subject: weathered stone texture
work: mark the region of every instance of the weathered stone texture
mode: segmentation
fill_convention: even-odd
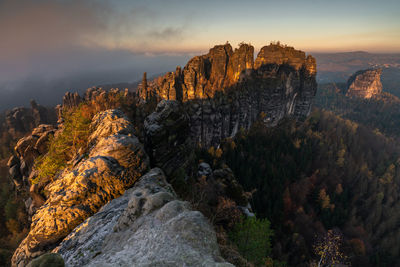
[[[78,226],[72,233],[68,235],[58,247],[54,250],[63,256],[67,266],[216,266],[233,266],[225,261],[220,255],[214,230],[205,217],[199,211],[193,211],[187,202],[179,201],[172,187],[168,184],[162,171],[158,168],[154,168],[138,180],[134,187],[128,190],[120,197],[107,204],[97,213]]]

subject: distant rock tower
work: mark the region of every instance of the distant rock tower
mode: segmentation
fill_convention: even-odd
[[[147,90],[147,74],[145,71],[143,74],[142,82],[142,86],[144,90]]]
[[[382,69],[368,69],[366,70],[362,70],[357,72],[350,77],[347,83],[348,87],[347,93],[346,95],[350,97],[370,98],[374,96],[379,95],[382,91],[382,86],[380,78],[382,73]]]

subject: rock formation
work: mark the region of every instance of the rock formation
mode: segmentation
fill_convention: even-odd
[[[127,89],[123,90],[119,90],[118,88],[113,88],[109,90],[106,90],[100,87],[92,87],[87,89],[82,98],[77,92],[73,93],[67,91],[63,97],[62,105],[59,105],[56,107],[58,119],[59,124],[63,122],[62,113],[65,111],[78,106],[81,102],[99,102],[106,103],[110,99],[115,99],[121,96],[126,97],[129,95],[133,96],[134,94]]]
[[[14,149],[15,151],[15,155],[11,156],[8,162],[9,171],[10,177],[13,181],[17,189],[22,189],[23,185],[28,186],[28,178],[30,174],[36,157],[41,154],[45,154],[47,151],[47,142],[50,136],[54,135],[56,128],[51,125],[43,124],[33,129],[31,134],[27,136],[20,139],[17,143]]]
[[[54,181],[47,185],[45,189],[48,196],[45,202],[36,212],[33,217],[30,231],[14,254],[12,261],[13,266],[24,266],[33,258],[44,253],[56,245],[78,225],[96,212],[109,201],[123,194],[126,189],[131,187],[136,180],[148,170],[149,164],[148,156],[144,151],[143,146],[133,134],[133,127],[123,113],[117,110],[108,110],[99,113],[94,117],[91,125],[93,129],[92,134],[89,138],[91,146],[88,153],[88,158],[81,157],[72,167],[64,170],[58,177],[54,177]]]
[[[310,56],[306,57],[305,53],[294,48],[271,44],[262,48],[254,63],[253,58],[254,48],[247,44],[241,44],[239,48],[233,51],[230,44],[214,46],[207,55],[193,57],[182,70],[179,66],[175,72],[171,72],[150,82],[146,82],[146,89],[138,87],[138,95],[147,100],[149,95],[157,95],[160,99],[175,100],[183,102],[188,115],[191,134],[194,141],[206,146],[218,144],[222,138],[233,136],[241,127],[248,129],[254,121],[262,116],[266,124],[273,125],[286,116],[292,116],[296,118],[303,118],[309,114],[317,86],[315,78],[316,72],[316,63],[314,58]]]
[[[260,51],[256,59],[255,64],[255,68],[258,69],[264,65],[273,64],[281,65],[286,64],[292,66],[295,70],[299,70],[304,67],[308,72],[310,74],[316,74],[316,63],[315,59],[311,56],[306,56],[303,51],[296,50],[292,47],[282,46],[278,44],[271,44],[271,45],[263,47]]]
[[[374,96],[378,95],[382,92],[382,88],[381,79],[382,69],[368,69],[366,70],[362,70],[357,72],[350,77],[347,83],[348,89],[346,95],[350,97],[370,98]]]
[[[53,109],[44,107],[38,104],[33,100],[29,103],[31,104],[31,108],[18,107],[6,112],[5,122],[2,126],[2,131],[8,131],[10,135],[14,136],[21,136],[30,132],[34,128],[41,124],[52,124],[56,122],[56,111]]]
[[[97,213],[89,218],[68,235],[54,251],[62,255],[67,266],[222,266],[233,266],[224,261],[220,255],[214,230],[207,220],[200,212],[191,210],[189,203],[178,200],[172,187],[168,184],[162,171],[158,168],[154,168],[138,180],[134,187],[128,190],[120,197],[107,204]]]
[[[226,91],[233,87],[244,77],[268,65],[286,65],[297,71],[303,70],[299,77],[315,76],[316,72],[316,64],[315,59],[311,56],[306,57],[305,53],[290,47],[272,44],[261,49],[254,63],[254,47],[248,44],[240,44],[240,47],[233,51],[231,45],[227,43],[224,45],[218,45],[211,49],[207,55],[192,57],[182,71],[179,66],[175,72],[170,72],[160,77],[149,83],[143,89],[143,82],[138,91],[141,97],[146,98],[150,89],[162,99],[187,101],[192,99],[213,97],[219,91]],[[276,71],[265,68],[257,72],[263,72],[264,76],[269,76],[269,78],[278,78]],[[315,91],[315,84],[310,83],[308,88],[303,88]],[[248,80],[246,85],[251,85]]]
[[[63,97],[63,99],[62,106],[68,109],[71,108],[78,106],[82,101],[82,99],[78,93],[76,91],[75,93],[67,92]]]
[[[90,104],[91,110],[108,110],[100,112],[93,117],[86,146],[68,163],[68,167],[58,173],[44,184],[29,186],[30,197],[27,202],[32,220],[30,231],[13,255],[12,266],[25,266],[35,258],[50,251],[59,252],[68,266],[231,266],[221,258],[214,231],[202,213],[193,210],[187,202],[180,201],[166,179],[177,178],[180,170],[185,181],[188,166],[199,186],[193,191],[204,189],[207,193],[199,203],[193,205],[207,216],[213,215],[220,226],[233,225],[233,217],[240,218],[242,214],[253,216],[249,202],[249,195],[236,180],[231,170],[225,166],[214,170],[204,161],[198,166],[189,166],[191,150],[197,145],[207,146],[219,144],[221,139],[235,135],[240,128],[248,129],[255,120],[261,119],[268,125],[274,125],[287,116],[301,118],[308,115],[316,89],[316,73],[315,60],[303,52],[277,44],[263,47],[254,62],[254,48],[246,43],[234,50],[228,43],[211,48],[208,54],[192,58],[183,69],[177,67],[175,71],[151,81],[144,75],[137,95],[146,101],[138,100],[131,92],[114,89],[107,91],[100,88],[89,88],[84,95],[67,93],[59,109],[59,123],[63,122],[63,113],[83,102]],[[38,176],[32,168],[35,158],[47,152],[46,141],[60,130],[49,125],[41,125],[28,136],[21,139],[15,148],[16,155],[9,159],[10,174],[18,187],[28,186],[31,179]],[[144,105],[133,112],[130,117],[145,125],[132,124],[120,110],[110,109],[109,102],[122,98],[132,97],[133,101],[123,104]],[[135,128],[140,138],[144,144],[135,136]],[[224,215],[235,213],[232,218]]]
[[[146,118],[144,123],[145,133],[145,138],[146,150],[148,151],[152,165],[162,168],[167,175],[168,176],[181,167],[183,167],[188,155],[188,149],[190,149],[189,123],[187,115],[180,102],[174,101],[162,100],[157,106],[155,111]]]

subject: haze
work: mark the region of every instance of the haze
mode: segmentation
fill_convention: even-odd
[[[400,52],[400,20],[398,16],[400,2],[395,0],[377,1],[362,0],[344,1],[307,0],[301,1],[288,0],[284,1],[225,1],[221,0],[205,1],[164,1],[160,0],[112,1],[52,1],[48,0],[26,1],[0,0],[0,110],[19,105],[26,105],[32,97],[44,104],[53,104],[59,100],[66,90],[79,91],[93,85],[123,82],[133,82],[139,80],[145,70],[151,75],[174,69],[176,65],[183,65],[192,55],[205,52],[215,44],[229,42],[234,46],[243,41],[252,43],[257,50],[264,45],[277,40],[308,52],[328,52],[361,50],[381,53]]]

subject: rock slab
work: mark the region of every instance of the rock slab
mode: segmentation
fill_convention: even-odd
[[[164,173],[158,168],[154,168],[138,180],[134,187],[128,190],[120,197],[113,200],[106,205],[97,213],[86,220],[64,239],[54,251],[62,255],[67,266],[176,266],[234,266],[221,259],[215,233],[211,225],[200,212],[191,210],[189,203],[178,200],[173,189],[166,181]]]

